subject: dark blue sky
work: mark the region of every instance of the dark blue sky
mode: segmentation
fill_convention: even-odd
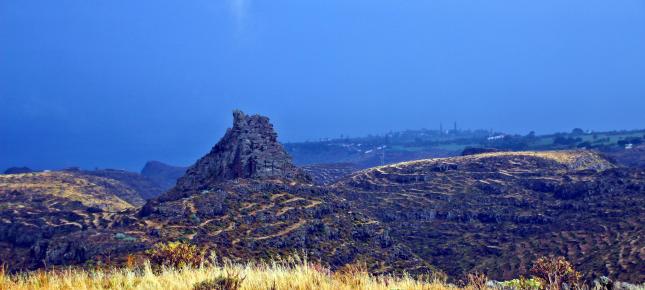
[[[645,1],[639,0],[476,0],[407,1],[359,0],[290,1],[228,0],[178,1],[146,0],[57,0],[28,1],[0,0],[0,168],[22,164],[40,169],[70,166],[124,168],[138,170],[146,160],[155,159],[177,164],[189,164],[210,149],[230,124],[232,108],[269,115],[277,126],[282,142],[346,135],[354,136],[410,128],[433,128],[456,119],[463,128],[489,128],[517,133],[567,131],[574,127],[597,130],[644,128],[645,124]]]

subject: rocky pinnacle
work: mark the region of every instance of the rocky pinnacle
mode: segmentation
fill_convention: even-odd
[[[210,152],[195,163],[177,183],[177,190],[193,190],[202,189],[212,183],[240,178],[257,179],[271,179],[309,182],[310,178],[293,164],[291,158],[277,140],[277,135],[268,117],[257,115],[246,115],[241,111],[237,110],[232,113],[234,118],[233,127],[228,129],[223,138],[214,146]]]

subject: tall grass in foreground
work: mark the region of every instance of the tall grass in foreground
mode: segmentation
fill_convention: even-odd
[[[166,268],[154,269],[147,263],[142,266],[132,269],[90,270],[74,269],[39,271],[16,275],[10,275],[0,272],[0,289],[22,290],[57,289],[72,289],[76,290],[91,289],[195,289],[200,286],[208,285],[206,282],[233,277],[241,280],[240,289],[268,289],[272,290],[289,289],[321,289],[326,290],[361,289],[402,289],[458,289],[453,286],[449,286],[441,281],[428,279],[414,279],[408,276],[399,277],[385,276],[372,276],[365,272],[355,271],[331,273],[314,265],[304,265],[284,266],[279,264],[239,265],[231,264],[219,266],[204,266],[193,268],[188,267],[180,268]]]

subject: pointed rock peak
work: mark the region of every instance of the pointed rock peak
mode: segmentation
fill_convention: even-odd
[[[233,127],[228,129],[223,138],[214,146],[210,152],[195,163],[177,183],[177,190],[194,190],[206,188],[209,184],[238,178],[261,179],[274,179],[309,182],[310,178],[293,164],[291,158],[277,140],[277,135],[268,117],[257,115],[247,115],[236,109],[233,113],[234,118]]]

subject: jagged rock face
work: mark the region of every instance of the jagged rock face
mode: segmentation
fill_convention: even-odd
[[[310,181],[308,177],[293,164],[291,158],[277,140],[277,134],[267,117],[256,115],[248,116],[240,111],[234,111],[234,126],[227,130],[226,134],[213,148],[210,153],[198,160],[177,183],[176,190],[182,191],[203,189],[214,183],[239,178],[262,179],[278,179],[304,181]]]

